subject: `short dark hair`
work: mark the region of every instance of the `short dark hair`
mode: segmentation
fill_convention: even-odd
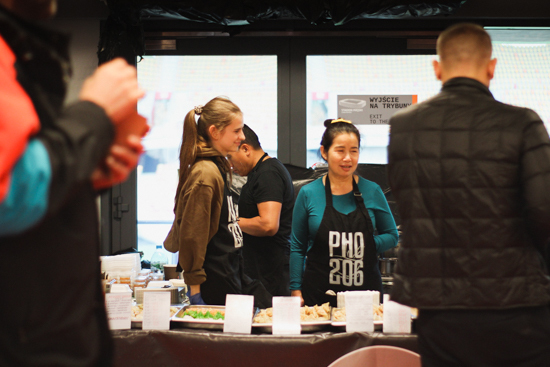
[[[469,23],[458,23],[448,28],[441,33],[437,41],[437,53],[440,57],[440,61],[449,64],[459,63],[467,61],[480,62],[484,60],[490,59],[492,52],[492,45],[490,36],[480,25]]]
[[[239,148],[243,145],[241,144],[246,144],[250,146],[255,150],[257,150],[261,149],[261,145],[259,141],[259,139],[257,135],[248,125],[244,124],[243,129],[243,133],[245,137],[245,139],[241,141]]]
[[[355,134],[358,140],[359,148],[361,143],[361,139],[360,134],[356,126],[350,121],[339,119],[335,120],[331,119],[324,120],[325,131],[322,137],[321,143],[326,153],[332,145],[335,138],[339,135],[346,133],[351,134]]]

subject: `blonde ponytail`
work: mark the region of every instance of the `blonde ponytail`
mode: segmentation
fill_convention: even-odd
[[[203,106],[197,106],[192,110],[187,113],[184,120],[182,142],[180,150],[179,180],[176,192],[174,212],[175,211],[182,188],[187,180],[192,167],[196,160],[198,150],[202,148],[211,148],[210,139],[208,132],[210,126],[214,125],[218,130],[222,130],[231,123],[237,115],[242,115],[241,109],[226,97],[216,97]],[[223,172],[231,174],[231,170],[229,162],[226,158],[221,156],[216,158]],[[196,119],[198,115],[198,122]]]

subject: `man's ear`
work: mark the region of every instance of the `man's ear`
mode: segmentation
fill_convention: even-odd
[[[433,60],[432,65],[433,65],[434,73],[437,79],[441,81],[441,66],[439,62],[437,60]]]
[[[496,68],[497,60],[496,58],[490,60],[487,66],[487,75],[490,81],[491,80],[493,79]]]
[[[250,146],[248,144],[244,143],[242,144],[241,145],[240,149],[243,153],[247,154],[250,154],[251,150]]]

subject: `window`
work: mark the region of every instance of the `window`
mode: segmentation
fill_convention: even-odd
[[[326,118],[337,118],[337,95],[417,95],[419,103],[440,92],[441,84],[434,75],[431,61],[438,57],[434,55],[312,55],[307,57],[307,166],[311,166],[323,161],[318,153],[321,138],[324,131],[323,123]],[[550,94],[550,30],[500,29],[488,30],[493,40],[493,56],[498,59],[495,77],[490,86],[491,91],[496,99],[504,103],[531,108],[537,112],[548,127],[550,127],[550,105],[548,101]],[[389,125],[357,125],[361,135],[361,150],[360,163],[387,164],[386,148],[389,140]]]
[[[325,118],[337,118],[337,96],[378,94],[417,95],[418,103],[438,93],[441,86],[433,74],[431,62],[436,57],[434,49],[408,49],[406,32],[397,36],[375,37],[186,37],[178,38],[176,50],[161,50],[137,63],[139,83],[148,93],[138,106],[140,113],[149,119],[151,130],[144,142],[147,152],[141,159],[137,172],[137,214],[127,215],[127,224],[115,233],[113,242],[120,241],[125,249],[137,236],[138,249],[145,252],[144,259],[149,259],[156,244],[162,243],[173,221],[173,204],[177,181],[178,156],[182,137],[182,124],[185,114],[196,105],[205,103],[217,95],[227,95],[244,111],[244,121],[257,132],[265,150],[285,163],[308,167],[322,161],[318,153]],[[550,124],[550,34],[550,29],[488,29],[493,39],[494,55],[498,60],[496,75],[489,88],[498,101],[531,108],[541,116],[548,128]],[[360,125],[359,129],[362,135],[361,163],[386,164],[388,125]],[[137,233],[129,233],[130,229],[137,228]],[[117,240],[125,235],[127,240]]]
[[[277,56],[264,55],[238,56],[146,56],[137,64],[139,85],[146,90],[147,94],[138,104],[139,113],[147,118],[151,128],[144,140],[145,152],[140,161],[137,174],[137,215],[138,249],[144,252],[144,259],[149,259],[155,249],[156,244],[162,244],[171,226],[174,216],[173,212],[174,198],[178,182],[179,154],[182,139],[183,121],[186,114],[197,105],[204,104],[214,97],[222,95],[228,97],[240,107],[243,112],[245,122],[258,134],[263,148],[273,156],[277,156]]]
[[[547,130],[550,129],[550,106],[548,102],[550,98],[550,29],[494,29],[487,29],[493,40],[493,57],[497,57],[497,63],[495,75],[490,87],[491,91],[496,99],[502,102],[518,106],[531,108],[539,114],[546,126]]]
[[[419,102],[432,96],[440,90],[440,84],[433,75],[431,63],[435,56],[431,55],[391,55],[387,56],[371,55],[331,55],[329,56],[307,56],[307,63],[307,137],[307,165],[311,166],[322,161],[318,153],[321,139],[324,129],[323,123],[325,119],[337,118],[337,95],[406,95],[413,94],[418,95]],[[387,164],[386,149],[389,138],[389,125],[357,125],[361,135],[361,146],[360,163]]]

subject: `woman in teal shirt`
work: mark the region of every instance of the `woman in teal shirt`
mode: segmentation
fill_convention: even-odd
[[[356,127],[349,121],[340,119],[325,121],[326,129],[321,142],[321,155],[328,164],[328,174],[303,187],[298,194],[294,208],[292,226],[290,264],[290,288],[292,296],[302,296],[303,303],[310,306],[327,302],[336,305],[336,297],[326,295],[327,290],[339,291],[354,290],[376,290],[382,294],[382,285],[377,254],[397,246],[398,236],[395,222],[383,193],[377,184],[354,174],[359,160],[360,134]]]

